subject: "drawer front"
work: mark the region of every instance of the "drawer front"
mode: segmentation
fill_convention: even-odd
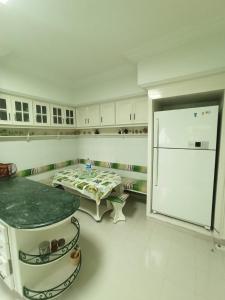
[[[14,286],[13,276],[12,275],[5,277],[1,275],[1,272],[0,274],[0,280],[4,280],[3,281],[12,291],[15,287]]]
[[[2,280],[10,289],[14,289],[14,282],[12,274],[11,274],[12,272],[9,261],[7,260],[2,261],[0,258],[0,280]]]
[[[8,243],[8,237],[7,228],[1,224],[0,225],[0,244],[4,243]]]
[[[5,243],[1,243],[0,241],[0,257],[4,257],[5,258],[10,259],[10,254],[9,245]]]
[[[7,258],[0,256],[0,276],[4,281],[4,278],[10,275],[10,267],[9,260]]]

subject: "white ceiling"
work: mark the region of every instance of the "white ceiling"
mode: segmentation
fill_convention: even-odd
[[[190,40],[209,33],[218,28],[224,22],[225,0],[220,0],[9,0],[7,5],[0,4],[0,66],[7,66],[20,72],[67,88],[74,89],[82,82],[109,71],[135,64],[146,56],[153,55]]]

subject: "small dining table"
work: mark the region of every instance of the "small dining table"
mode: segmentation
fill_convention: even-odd
[[[76,167],[62,170],[57,172],[54,176],[52,182],[52,186],[62,186],[65,190],[73,193],[82,197],[90,199],[95,201],[96,205],[96,210],[94,213],[81,207],[80,210],[86,212],[92,216],[96,221],[100,221],[105,212],[113,209],[109,201],[106,201],[106,205],[100,207],[101,202],[109,196],[109,195],[118,196],[122,195],[124,190],[121,177],[116,173],[112,171],[97,169],[96,168],[87,170],[83,167]]]

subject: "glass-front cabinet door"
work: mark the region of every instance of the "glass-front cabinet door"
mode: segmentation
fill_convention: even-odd
[[[50,126],[50,111],[49,104],[43,102],[39,102],[35,101],[33,103],[34,122],[35,125],[44,126]]]
[[[0,124],[11,124],[12,122],[11,108],[11,104],[10,97],[8,95],[0,94]]]
[[[64,121],[63,118],[63,108],[61,106],[51,105],[51,125],[54,126],[62,126]]]
[[[33,125],[33,117],[32,104],[32,100],[22,98],[13,96],[12,101],[13,120],[14,125],[15,124],[26,125]]]
[[[67,127],[75,127],[75,109],[71,108],[64,108],[64,115],[65,121],[64,125]]]

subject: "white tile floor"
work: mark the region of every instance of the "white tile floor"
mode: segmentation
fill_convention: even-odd
[[[112,220],[107,217],[100,223],[96,223],[86,214],[78,212],[77,216],[81,225],[81,244],[83,256],[83,265],[78,278],[74,284],[59,300],[106,300],[145,300],[149,299],[156,300],[196,300],[225,299],[225,253],[216,251],[212,252],[213,244],[209,241],[192,236],[191,234],[178,231],[168,225],[145,219],[145,204],[140,202],[128,201],[125,211],[128,218],[126,223],[112,224]],[[19,299],[1,283],[0,288],[0,300],[6,300]]]

